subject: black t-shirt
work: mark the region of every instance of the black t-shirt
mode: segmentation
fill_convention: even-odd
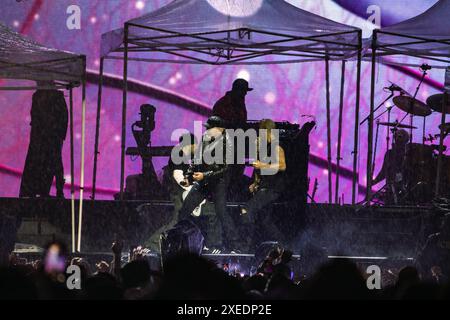
[[[279,170],[276,174],[270,175],[265,175],[261,174],[261,170],[256,170],[260,178],[259,188],[264,188],[271,189],[280,192],[284,189],[285,185],[285,171]],[[261,162],[266,163],[270,163],[271,159],[271,149],[272,151],[271,143],[268,143],[267,148],[267,156],[262,158],[258,151],[258,157]],[[275,160],[278,161],[278,159]]]

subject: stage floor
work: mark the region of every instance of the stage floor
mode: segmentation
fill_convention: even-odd
[[[287,225],[297,234],[288,245],[294,252],[300,252],[305,246],[320,248],[329,256],[375,257],[399,259],[414,258],[430,234],[437,232],[440,221],[440,215],[430,207],[373,207],[343,206],[323,204],[309,204],[293,217],[282,204],[275,206],[276,223],[282,227]],[[170,220],[173,207],[171,202],[85,200],[83,204],[82,245],[82,252],[108,252],[114,239],[123,239],[126,247],[145,243],[155,230]],[[0,198],[0,213],[4,216],[15,218],[18,223],[16,242],[36,245],[42,247],[54,239],[59,239],[71,244],[71,200],[49,199],[32,199]],[[239,227],[240,224],[236,203],[228,203],[228,210]],[[14,232],[13,226],[8,232]],[[2,231],[2,237],[7,235]]]

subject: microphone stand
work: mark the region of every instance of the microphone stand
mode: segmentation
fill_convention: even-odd
[[[375,120],[379,119],[379,118],[387,112],[388,112],[388,122],[390,122],[390,112],[393,107],[391,105],[390,107],[386,107],[386,110],[385,110],[373,119]]]
[[[378,121],[376,121],[377,129],[376,127],[375,143],[373,159],[372,166],[372,176],[375,172],[375,167],[377,150],[378,142],[379,130],[380,122],[379,118],[387,112],[388,112],[388,123],[390,123],[390,120],[391,110],[393,107],[394,106],[389,106],[380,114],[376,117],[373,119]],[[388,126],[387,136],[386,141],[387,139],[387,152],[389,148],[389,139],[390,141],[389,132],[389,128]]]
[[[411,99],[410,110],[414,109],[413,108],[413,104],[415,100],[419,90],[423,82],[426,75],[427,75],[427,71],[425,68],[421,67],[422,71],[422,75],[418,85],[416,88],[414,95],[412,101]],[[410,114],[410,127],[411,125],[410,132],[410,143],[412,143],[413,139],[413,116],[414,116],[411,112]],[[423,126],[423,132],[425,128]],[[406,116],[402,119],[403,120]]]
[[[414,97],[415,98],[418,92],[420,87],[423,82],[425,77],[427,74],[427,70],[424,68],[422,68],[423,73],[420,81],[417,87],[415,92]],[[423,144],[425,144],[425,140],[424,142],[425,136],[425,123],[426,125],[425,118],[427,117],[423,117],[423,126],[422,131],[423,137],[422,142],[423,140]],[[411,133],[411,138],[412,136],[412,128],[410,129]],[[412,125],[412,117],[411,119],[411,127]]]
[[[376,122],[377,127],[376,129],[375,144],[373,157],[372,166],[372,174],[371,176],[372,178],[375,172],[376,157],[377,153],[378,141],[379,130],[380,122],[378,118]]]
[[[427,74],[427,70],[422,68],[422,72],[423,72],[419,83],[414,94],[413,98],[415,99],[418,93],[419,89],[423,82],[425,77]]]
[[[381,116],[387,112],[388,114],[388,123],[390,123],[391,115],[391,111],[393,107],[394,106],[389,106],[380,114],[376,117],[373,119],[378,121],[376,123],[377,125],[375,143],[374,158],[373,156],[372,167],[373,171],[372,172],[372,177],[375,171],[375,164],[377,148],[378,136],[380,121],[378,120]],[[365,207],[370,204],[373,198],[384,190],[388,188],[387,184],[384,185],[384,186],[374,193],[370,199],[363,202],[363,207]],[[386,152],[390,151],[389,150],[390,138],[390,130],[388,126],[387,128],[386,143]],[[394,90],[391,90],[391,96],[389,97],[379,106],[376,108],[378,109],[388,100],[394,95]],[[392,129],[396,130],[397,126]],[[368,119],[367,117],[362,123]]]
[[[390,134],[391,130],[390,132],[389,126],[387,129],[386,142],[386,152],[390,151],[389,150],[390,138]],[[390,123],[391,115],[391,111],[393,107],[394,106],[391,106],[387,108],[388,112],[388,123]]]
[[[379,109],[389,100],[394,96],[394,90],[390,89],[389,90],[391,91],[390,95],[375,108],[373,112],[374,113]],[[369,115],[364,119],[360,122],[360,126],[361,125],[365,122],[370,118],[371,114],[369,112]]]

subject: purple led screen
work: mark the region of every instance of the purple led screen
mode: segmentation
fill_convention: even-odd
[[[193,130],[193,120],[204,120],[205,116],[174,101],[173,97],[187,97],[208,108],[227,91],[236,77],[248,78],[254,90],[246,97],[249,119],[271,118],[276,121],[288,121],[302,124],[314,116],[318,126],[310,134],[311,154],[315,160],[310,163],[309,174],[311,181],[310,192],[317,177],[319,183],[316,198],[318,202],[328,202],[327,168],[318,160],[327,158],[326,104],[325,89],[325,62],[283,65],[243,66],[229,66],[225,67],[134,62],[129,62],[129,81],[138,81],[145,90],[140,93],[130,93],[128,99],[127,128],[127,146],[135,146],[130,127],[139,117],[139,106],[145,102],[156,106],[156,127],[152,135],[152,145],[174,145],[170,138],[172,131],[178,128]],[[47,46],[87,55],[89,78],[87,90],[86,139],[86,173],[85,177],[88,197],[92,179],[97,91],[98,87],[94,79],[99,67],[100,36],[103,32],[122,27],[125,21],[156,9],[170,2],[166,0],[133,0],[129,1],[107,0],[2,0],[1,22]],[[31,91],[0,91],[0,103],[2,114],[0,118],[0,197],[17,197],[29,140],[31,96]],[[105,85],[103,92],[97,186],[97,198],[112,199],[112,195],[119,189],[121,116],[122,91]],[[353,144],[356,74],[356,63],[351,61],[346,64],[341,164],[346,169],[351,170],[353,161]],[[368,14],[358,7],[352,8],[347,1],[292,1],[288,1],[301,8],[336,21],[360,27],[366,24]],[[391,80],[413,94],[419,81],[397,69],[380,65],[376,73],[376,103],[380,102],[389,95],[383,89]],[[341,62],[331,62],[331,79],[332,161],[336,161]],[[74,90],[75,116],[75,183],[79,184],[81,136],[81,89]],[[370,98],[370,64],[363,61],[361,88],[361,119],[367,115]],[[367,126],[363,125],[360,129],[359,161],[360,187],[365,185]],[[70,30],[66,27],[67,7],[74,4],[81,8],[81,30]],[[407,1],[408,17],[415,16],[435,3],[435,1]],[[345,172],[340,181],[339,196],[343,196],[345,203],[351,202],[351,179]],[[385,139],[385,126],[380,128],[375,172],[379,170],[386,146]],[[123,66],[122,61],[105,61],[105,72],[108,76],[121,77]],[[141,165],[140,159],[126,158],[126,175],[139,173]],[[434,114],[427,118],[427,134],[437,134],[440,114]],[[67,139],[63,152],[66,180],[70,180],[70,147]],[[428,96],[440,92],[425,82],[418,94],[418,99],[425,101]],[[429,78],[442,83],[445,75],[441,69],[429,71]],[[154,163],[158,174],[167,162],[167,158],[155,158]],[[402,118],[404,113],[394,107],[392,115],[393,120]],[[414,137],[414,142],[422,142],[421,129],[416,129]],[[383,22],[397,21],[390,10]],[[382,12],[390,1],[378,1]],[[422,122],[417,118],[414,124],[421,128]]]

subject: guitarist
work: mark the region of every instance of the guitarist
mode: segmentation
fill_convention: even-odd
[[[179,219],[188,219],[193,211],[206,198],[211,198],[214,203],[215,211],[215,220],[208,233],[206,241],[208,245],[213,248],[223,248],[225,244],[232,251],[237,248],[238,242],[238,237],[234,223],[231,217],[226,211],[226,205],[227,191],[229,184],[229,166],[226,162],[226,156],[227,152],[232,152],[233,145],[227,138],[226,129],[226,122],[221,118],[217,116],[211,116],[207,121],[205,125],[207,130],[202,139],[202,143],[200,151],[201,158],[196,161],[190,168],[191,173],[186,178],[183,184],[185,186],[193,185],[187,195],[179,212]],[[225,237],[223,240],[222,231]]]
[[[268,130],[264,141],[260,136],[257,141],[258,160],[253,163],[254,171],[254,182],[248,187],[253,196],[245,205],[241,207],[241,215],[246,217],[246,222],[247,226],[251,226],[251,233],[255,233],[255,228],[254,223],[263,229],[261,233],[267,235],[271,239],[261,239],[262,241],[267,240],[281,240],[283,237],[279,229],[274,225],[269,211],[264,209],[266,209],[281,196],[285,188],[285,180],[286,160],[284,150],[278,143],[273,149],[271,144],[276,143],[272,130],[276,129],[276,125],[271,119],[263,119],[260,124],[260,129]],[[261,147],[264,142],[267,146],[267,157],[261,158]],[[274,170],[269,174],[264,174],[267,169]],[[276,152],[274,157],[271,156],[271,150]]]
[[[196,137],[191,133],[187,133],[179,137],[179,144],[174,147],[174,151],[175,149],[185,161],[181,163],[177,164],[170,157],[168,164],[163,169],[164,173],[162,186],[165,187],[170,196],[170,200],[174,203],[174,211],[171,220],[154,232],[150,239],[146,241],[146,246],[155,251],[159,251],[160,239],[161,234],[162,234],[173,228],[179,221],[179,211],[186,196],[191,187],[184,184],[185,176],[185,172],[190,168],[188,163],[194,156],[195,151],[198,145]],[[191,215],[199,216],[201,208],[200,206],[194,209]]]

